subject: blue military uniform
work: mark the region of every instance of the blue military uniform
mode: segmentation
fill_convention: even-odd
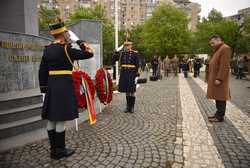
[[[46,93],[42,111],[42,118],[47,119],[51,121],[63,121],[72,120],[78,117],[78,109],[77,102],[74,89],[72,75],[72,66],[68,59],[64,50],[65,44],[53,43],[45,47],[39,71],[39,77],[41,92]],[[86,52],[82,50],[73,49],[70,45],[67,45],[67,50],[72,61],[74,60],[78,60],[92,58],[93,54]],[[61,72],[64,74],[59,74]]]
[[[78,45],[80,46],[81,50],[73,49],[70,44],[65,43],[68,41],[67,37],[67,30],[63,22],[58,22],[60,23],[53,24],[49,26],[50,32],[56,39],[54,42],[45,47],[39,70],[39,77],[40,89],[42,93],[45,93],[45,98],[42,111],[42,118],[48,120],[47,130],[50,144],[51,158],[55,159],[59,159],[63,157],[71,156],[74,152],[74,150],[65,148],[65,130],[64,125],[66,120],[72,120],[78,117],[78,110],[77,101],[74,88],[72,76],[72,72],[73,66],[70,62],[76,60],[87,59],[93,57],[93,53],[86,49],[86,45],[80,40],[77,41]]]
[[[133,50],[127,50],[129,51],[124,51],[121,53],[120,60],[120,66],[121,70],[120,70],[119,89],[118,87],[119,92],[121,92],[126,93],[127,107],[125,111],[125,112],[129,112],[133,113],[134,111],[135,97],[134,93],[136,92],[136,85],[135,78],[138,76],[139,72],[138,74],[139,63],[138,52],[137,52]]]
[[[120,70],[119,88],[119,92],[130,93],[136,92],[136,87],[135,78],[136,78],[138,74],[139,62],[138,53],[132,50],[133,51],[126,51],[122,52],[120,60],[121,72]]]

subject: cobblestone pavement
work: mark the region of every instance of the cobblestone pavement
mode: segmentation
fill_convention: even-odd
[[[227,104],[227,109],[226,116],[233,124],[247,141],[250,142],[250,118],[240,109],[236,106],[230,101],[228,101]],[[205,93],[207,90],[207,84],[204,83],[204,82],[197,78],[194,78],[194,80],[203,90]],[[209,101],[208,99],[207,101]]]
[[[236,80],[234,76],[232,76],[231,79],[231,86],[232,102],[236,105],[245,113],[250,117],[250,81],[248,80]]]
[[[219,153],[225,167],[228,168],[234,167],[238,167],[245,168],[250,167],[250,148],[249,139],[248,139],[250,131],[244,132],[250,128],[249,122],[249,118],[239,109],[229,102],[228,103],[225,122],[221,123],[214,124],[210,124],[207,119],[207,116],[210,116],[214,114],[216,110],[214,102],[207,100],[205,95],[206,85],[199,79],[188,79],[188,82],[192,90],[196,100],[208,127],[209,131],[213,138],[214,143]],[[234,117],[238,117],[236,121]],[[246,118],[242,118],[243,115]]]
[[[193,95],[191,90],[187,83],[186,79],[180,75],[179,79],[181,100],[182,113],[183,117],[183,125],[184,156],[185,160],[184,163],[185,167],[190,168],[208,167],[215,168],[224,168],[224,166],[214,143],[212,137],[209,132],[207,126]]]
[[[222,123],[212,124],[208,122],[207,115],[212,115],[215,111],[215,106],[213,102],[206,99],[205,94],[206,84],[199,79],[195,78],[184,79],[181,74],[179,78],[172,77],[155,82],[149,82],[146,84],[142,84],[138,90],[135,110],[134,114],[123,113],[125,106],[125,94],[116,94],[111,105],[107,106],[102,113],[98,114],[96,124],[91,126],[86,122],[80,124],[78,133],[72,129],[67,131],[67,145],[72,148],[76,148],[76,154],[70,157],[56,161],[49,158],[49,148],[47,139],[43,140],[10,150],[0,154],[0,168],[27,168],[31,167],[40,168],[44,167],[101,168],[141,168],[145,167],[150,168],[204,168],[202,167],[213,168],[221,167],[230,168],[246,168],[250,167],[250,129],[249,131],[250,123],[247,109],[240,105],[229,102],[227,107],[226,120]]]
[[[47,139],[5,152],[0,155],[0,168],[11,167],[15,168],[28,167],[80,167],[97,167],[99,168],[106,167],[110,168],[115,167],[133,168],[140,167],[171,167],[172,164],[175,167],[182,167],[183,163],[183,152],[181,140],[182,139],[181,124],[181,118],[178,83],[178,78],[171,78],[171,80],[164,80],[156,82],[150,82],[141,86],[137,93],[136,108],[134,114],[123,113],[125,105],[125,96],[122,94],[115,95],[113,103],[104,109],[105,110],[97,116],[97,125],[91,126],[86,122],[80,125],[78,133],[71,129],[67,133],[67,142],[68,146],[76,149],[76,154],[66,159],[62,159],[58,161],[49,159],[49,148]]]
[[[246,114],[250,117],[250,81],[245,79],[241,80],[236,80],[234,75],[232,75],[231,78],[230,82],[230,86],[232,98],[232,100],[230,100]],[[204,73],[202,73],[201,77],[204,81]]]

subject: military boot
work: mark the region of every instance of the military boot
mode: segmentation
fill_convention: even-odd
[[[51,131],[47,131],[50,145],[50,157],[53,158],[55,157],[55,130],[49,130]]]
[[[129,111],[130,113],[134,113],[135,97],[134,96],[130,96],[130,106]]]
[[[126,96],[126,109],[124,111],[125,113],[129,112],[129,102],[130,104],[129,96]]]
[[[55,151],[55,155],[54,159],[57,159],[58,160],[64,157],[68,157],[75,153],[75,151],[74,150],[65,148],[65,131],[59,133],[57,132],[54,134],[56,135],[55,138],[56,141],[55,142],[56,146]]]

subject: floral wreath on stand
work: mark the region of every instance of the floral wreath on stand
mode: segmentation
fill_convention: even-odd
[[[110,74],[105,68],[101,68],[97,70],[95,78],[96,82],[96,89],[97,95],[101,103],[103,103],[105,105],[109,104],[112,100],[113,94],[113,88],[112,79]]]
[[[79,64],[78,67],[74,66],[74,64],[70,58],[69,54],[67,50],[67,45],[64,46],[65,53],[69,61],[72,65],[74,70],[73,69],[72,75],[77,102],[79,108],[86,108],[88,112],[89,116],[90,123],[91,125],[96,123],[96,114],[94,106],[94,104],[95,88],[94,84],[90,76],[85,72],[80,70]],[[76,120],[76,124],[77,126],[77,122]],[[78,126],[77,129],[78,131]]]
[[[87,108],[87,103],[85,93],[86,92],[85,89],[87,88],[82,87],[84,81],[85,85],[87,84],[88,89],[89,88],[92,98],[93,99],[94,99],[95,91],[95,87],[93,82],[89,75],[83,71],[73,71],[72,75],[73,77],[74,84],[76,97],[77,97],[78,107],[81,108]]]

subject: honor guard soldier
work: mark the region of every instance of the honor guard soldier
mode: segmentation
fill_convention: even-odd
[[[128,42],[128,41],[124,43],[125,50],[121,53],[120,59],[120,63],[121,69],[120,73],[119,86],[118,90],[121,92],[126,93],[127,108],[126,108],[125,112],[128,112],[133,113],[134,111],[135,100],[136,84],[135,80],[139,73],[138,74],[139,62],[138,54],[136,51],[132,50],[132,42]]]
[[[78,118],[78,110],[77,101],[73,84],[72,73],[72,69],[73,67],[67,56],[65,52],[67,51],[69,56],[72,61],[76,60],[87,59],[93,57],[92,49],[88,45],[88,44],[81,40],[78,40],[77,43],[80,47],[81,50],[73,49],[70,44],[70,36],[63,22],[59,21],[59,23],[49,25],[50,33],[55,39],[52,43],[45,47],[42,58],[39,70],[39,77],[40,89],[42,93],[45,93],[45,97],[42,112],[42,118],[48,120],[47,129],[50,145],[51,155],[49,156],[53,159],[59,159],[63,157],[67,157],[73,154],[74,150],[65,148],[65,121],[72,120]]]

